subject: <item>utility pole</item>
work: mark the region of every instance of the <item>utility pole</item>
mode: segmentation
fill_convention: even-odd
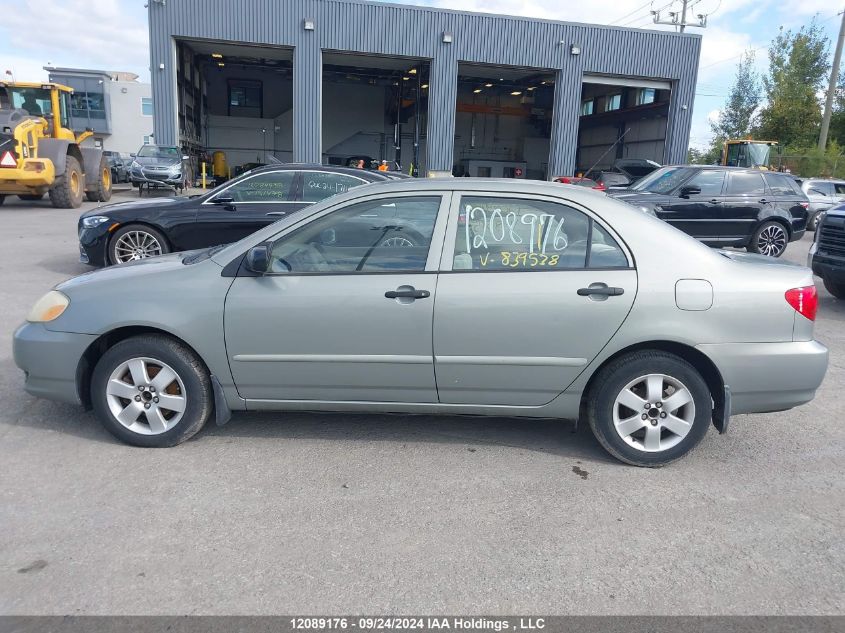
[[[834,56],[823,116],[821,126],[818,148],[824,153],[826,147],[832,110],[833,100],[839,77],[839,68],[841,60],[843,45],[843,41],[845,41],[845,11],[843,11],[839,34]]]
[[[707,14],[696,14],[696,22],[687,22],[687,11],[701,0],[681,0],[682,6],[680,13],[677,11],[668,11],[669,20],[660,20],[660,11],[652,10],[653,20],[655,24],[671,25],[679,28],[682,34],[687,26],[702,28],[706,28],[707,24]]]

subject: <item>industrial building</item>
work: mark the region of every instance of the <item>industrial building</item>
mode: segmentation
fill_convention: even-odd
[[[153,142],[153,115],[154,111],[150,84],[138,81],[138,76],[132,73],[70,68],[48,67],[44,68],[49,74],[49,80],[73,88],[70,117],[71,128],[78,131],[90,129],[95,133],[85,144],[124,154],[136,152],[142,144]]]
[[[701,39],[693,34],[579,24],[355,0],[178,0],[149,0],[149,16],[155,135],[157,143],[177,144],[194,153],[224,151],[230,165],[268,162],[271,155],[283,161],[345,164],[363,157],[394,162],[407,172],[546,179],[598,167],[610,167],[617,158],[645,158],[666,164],[686,160]]]

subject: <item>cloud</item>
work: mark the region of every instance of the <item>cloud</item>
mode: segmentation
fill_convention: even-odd
[[[50,62],[57,66],[80,66],[105,70],[127,70],[146,76],[149,63],[148,31],[144,11],[140,9],[140,3],[114,0],[4,0],[0,36],[4,51],[0,57],[0,65],[8,65],[9,51],[14,51],[14,56],[20,60],[28,59],[40,67]],[[42,16],[46,19],[33,21],[33,16]],[[31,73],[33,69],[29,67],[26,72]]]

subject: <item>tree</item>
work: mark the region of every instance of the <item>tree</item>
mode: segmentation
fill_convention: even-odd
[[[829,71],[828,55],[829,41],[823,30],[814,18],[808,26],[803,26],[796,32],[781,29],[770,45],[769,52],[769,70],[763,81],[767,103],[761,111],[756,136],[770,140],[778,140],[783,147],[802,148],[811,147],[817,142],[821,117],[821,103],[818,96],[822,90]]]
[[[742,138],[750,135],[755,125],[756,113],[760,105],[761,95],[760,76],[754,71],[755,54],[753,50],[748,50],[743,55],[737,67],[735,79],[725,104],[719,114],[717,121],[711,124],[711,128],[714,135],[714,144],[721,144],[724,140]]]
[[[687,162],[690,164],[699,164],[710,165],[718,163],[720,159],[721,148],[715,142],[712,147],[707,150],[701,150],[691,147],[688,149]]]
[[[845,146],[845,70],[843,70],[838,79],[834,100],[829,133],[829,138],[837,143],[841,147]]]

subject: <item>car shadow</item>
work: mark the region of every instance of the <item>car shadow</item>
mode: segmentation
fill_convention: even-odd
[[[95,270],[93,267],[71,259],[65,254],[55,256],[47,257],[36,262],[35,265],[48,271],[58,273],[64,275],[75,276]]]
[[[471,452],[486,447],[504,447],[601,462],[616,463],[599,445],[586,425],[553,419],[514,418],[469,416],[382,414],[355,414],[319,412],[234,412],[230,421],[223,426],[217,426],[212,418],[201,432],[189,441],[195,448],[215,440],[259,439],[274,440],[322,440],[326,441],[410,444],[439,444],[464,445]],[[41,400],[27,396],[22,404],[22,409],[12,416],[16,425],[73,435],[90,441],[119,444],[100,424],[92,412],[86,412],[72,405]]]

